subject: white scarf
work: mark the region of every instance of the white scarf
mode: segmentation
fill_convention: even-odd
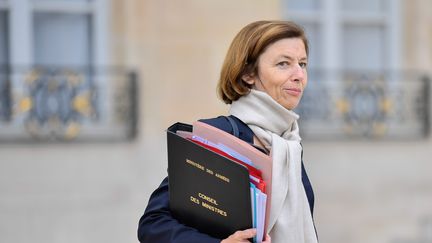
[[[255,135],[271,153],[273,163],[272,180],[272,191],[270,217],[267,232],[269,232],[273,243],[317,243],[317,239],[308,201],[302,181],[301,162],[301,155],[302,149],[300,143],[299,128],[297,123],[298,115],[292,111],[285,108],[278,103],[266,93],[252,89],[250,93],[233,102],[229,113],[237,117],[250,127]]]

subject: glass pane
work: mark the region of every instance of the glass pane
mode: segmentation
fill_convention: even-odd
[[[35,59],[35,63],[40,65],[83,66],[90,64],[91,55],[90,20],[90,16],[83,14],[67,14],[45,13],[36,13],[34,16],[34,35],[35,40],[34,45]]]
[[[320,0],[285,0],[286,2],[285,6],[286,5],[289,11],[292,10],[317,10],[320,8],[319,1]]]
[[[379,13],[383,12],[385,10],[385,6],[386,0],[360,0],[362,1],[354,0],[343,0],[342,3],[342,10],[354,11],[358,12]]]
[[[377,26],[345,26],[343,33],[343,58],[344,56],[343,64],[345,68],[352,69],[368,69],[379,70],[384,68],[385,43],[385,32],[383,27]]]
[[[0,66],[2,66],[8,63],[8,20],[6,11],[0,11]]]
[[[309,47],[308,66],[310,68],[314,68],[318,67],[322,64],[321,59],[322,58],[320,42],[321,36],[321,31],[320,26],[319,24],[311,23],[303,23],[299,22],[300,25],[304,27],[309,43]]]

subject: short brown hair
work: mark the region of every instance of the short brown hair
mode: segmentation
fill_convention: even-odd
[[[222,68],[217,88],[218,96],[227,104],[231,104],[232,102],[249,93],[251,86],[242,80],[243,74],[257,74],[257,61],[259,57],[269,45],[279,40],[286,38],[300,38],[304,43],[307,56],[308,54],[308,41],[305,35],[303,28],[291,21],[257,21],[247,25],[236,35],[231,44],[226,55]]]

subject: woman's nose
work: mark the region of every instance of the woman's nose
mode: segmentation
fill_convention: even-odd
[[[294,64],[293,71],[292,75],[293,81],[297,81],[298,82],[303,80],[305,76],[305,69],[300,66],[300,64],[296,64],[295,66]]]

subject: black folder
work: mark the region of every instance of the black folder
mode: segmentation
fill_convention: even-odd
[[[168,165],[170,208],[173,215],[180,222],[216,238],[223,239],[237,231],[252,228],[252,219],[250,186],[249,173],[246,167],[176,134],[177,131],[192,131],[192,126],[187,124],[177,123],[168,128],[167,133]]]

